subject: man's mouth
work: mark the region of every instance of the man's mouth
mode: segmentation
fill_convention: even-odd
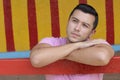
[[[70,33],[73,35],[71,36],[75,38],[80,37],[80,35],[74,32]]]

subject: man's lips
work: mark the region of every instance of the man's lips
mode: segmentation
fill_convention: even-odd
[[[73,32],[71,33],[73,37],[80,37],[80,35],[76,33]]]

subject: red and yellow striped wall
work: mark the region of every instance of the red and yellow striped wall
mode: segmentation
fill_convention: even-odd
[[[0,0],[0,52],[14,51],[18,51],[29,50],[43,38],[46,37],[52,36],[57,37],[62,36],[63,38],[66,34],[66,26],[68,17],[72,9],[79,3],[86,3],[91,5],[95,7],[99,14],[99,23],[96,34],[95,34],[94,38],[101,38],[106,39],[111,45],[120,44],[120,5],[119,7],[120,0]]]

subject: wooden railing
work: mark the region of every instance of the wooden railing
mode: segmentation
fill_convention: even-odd
[[[33,74],[31,75],[42,74],[76,74],[83,73],[81,74],[92,73],[120,73],[120,56],[117,56],[119,55],[113,57],[108,65],[104,66],[92,66],[78,63],[66,60],[61,60],[51,64],[42,68],[34,68],[31,64],[29,58],[29,52],[31,51],[25,51],[23,52],[17,52],[1,53],[0,56],[0,75],[29,75]],[[115,54],[120,54],[120,52],[119,52]]]

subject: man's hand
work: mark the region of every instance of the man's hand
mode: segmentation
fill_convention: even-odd
[[[96,39],[94,40],[90,40],[82,42],[75,43],[77,44],[75,45],[79,48],[84,48],[96,45],[97,44],[101,44],[107,41],[103,40],[104,39]]]

